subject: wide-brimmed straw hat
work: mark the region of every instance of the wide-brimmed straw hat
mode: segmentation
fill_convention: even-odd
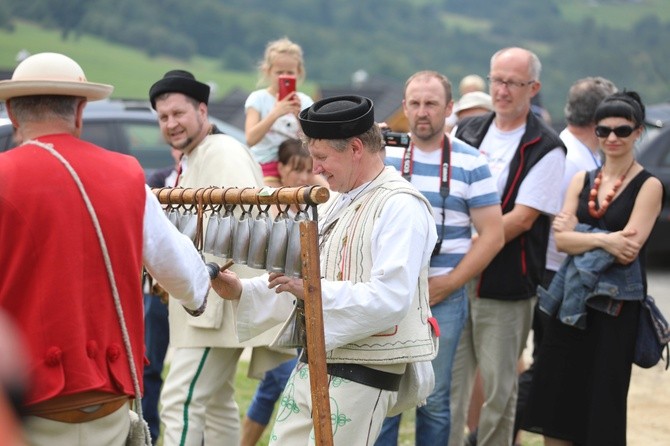
[[[112,85],[88,82],[82,69],[78,63],[63,54],[46,52],[30,56],[21,62],[15,69],[11,80],[0,81],[0,101],[23,96],[48,95],[58,95],[84,97],[90,101],[100,100],[109,97],[114,89]]]

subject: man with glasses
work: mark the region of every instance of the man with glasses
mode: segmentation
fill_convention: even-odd
[[[530,330],[537,289],[544,272],[551,217],[561,209],[560,191],[565,159],[565,148],[557,134],[531,111],[531,100],[540,90],[541,63],[535,54],[523,48],[505,48],[494,54],[490,62],[489,88],[493,101],[494,112],[463,120],[456,131],[456,136],[479,149],[486,157],[501,198],[505,245],[482,272],[469,298],[469,315],[462,333],[453,367],[452,392],[453,428],[450,435],[450,444],[462,445],[466,414],[476,370],[479,366],[484,385],[484,402],[478,427],[478,445],[510,445],[512,441],[517,391],[517,363]]]
[[[438,236],[438,241],[430,261],[429,290],[431,310],[440,327],[438,356],[432,361],[436,385],[425,406],[417,408],[416,421],[416,446],[441,444],[448,437],[450,428],[450,406],[451,368],[461,332],[467,316],[467,299],[465,284],[480,272],[503,246],[502,216],[499,197],[485,158],[474,148],[444,133],[444,120],[452,111],[453,104],[450,81],[443,75],[433,71],[419,71],[406,81],[403,103],[403,109],[411,130],[409,146],[405,147],[390,145],[386,147],[386,164],[396,168],[425,195],[432,205]],[[400,420],[400,415],[386,420],[376,445],[396,445]],[[471,226],[477,230],[477,242],[473,243]]]

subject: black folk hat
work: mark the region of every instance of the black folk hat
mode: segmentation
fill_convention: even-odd
[[[184,70],[173,70],[166,72],[163,78],[153,84],[149,92],[152,108],[156,109],[155,101],[158,96],[165,93],[174,92],[181,93],[203,103],[208,104],[210,89],[208,85],[197,81],[192,73]]]
[[[354,95],[329,97],[316,102],[311,106],[300,113],[299,118],[303,132],[307,137],[318,139],[345,139],[363,134],[374,125],[374,115],[373,102],[368,98]]]

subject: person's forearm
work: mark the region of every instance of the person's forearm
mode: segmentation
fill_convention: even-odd
[[[455,268],[448,273],[445,278],[445,297],[452,293],[463,286],[469,281],[482,272],[504,245],[502,238],[495,234],[488,234],[484,233],[479,235],[476,241],[474,241],[471,247]]]
[[[573,231],[565,231],[563,232],[555,232],[555,237],[557,249],[570,255],[577,255],[598,248],[604,248],[604,241],[605,233],[588,233]]]
[[[269,114],[254,124],[250,126],[246,133],[247,145],[250,147],[255,145],[259,143],[265,136],[269,132],[277,118],[272,111]]]
[[[503,215],[503,222],[504,238],[505,244],[526,232],[531,228],[535,219],[525,218],[521,218],[513,211]]]

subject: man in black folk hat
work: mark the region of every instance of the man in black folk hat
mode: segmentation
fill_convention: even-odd
[[[218,299],[210,299],[211,304],[199,320],[187,315],[182,315],[170,305],[169,311],[170,343],[174,351],[161,396],[161,421],[165,425],[163,445],[199,445],[214,443],[237,444],[239,440],[239,410],[233,394],[236,365],[243,348],[236,338],[232,303]],[[252,158],[248,149],[229,136],[220,133],[208,120],[209,86],[196,80],[191,73],[181,70],[171,70],[151,86],[149,93],[151,102],[157,113],[160,127],[164,137],[171,146],[183,152],[176,186],[194,188],[215,186],[228,187],[263,187],[261,168]],[[259,273],[243,265],[236,265],[232,268],[242,276],[251,277]],[[288,356],[274,354],[269,365],[287,360]],[[267,339],[255,340],[251,346],[266,344],[273,338],[268,334]],[[205,254],[207,261],[221,260]]]
[[[378,435],[385,416],[415,405],[432,387],[432,369],[429,361],[436,355],[435,330],[428,303],[427,284],[428,262],[437,238],[430,205],[414,187],[400,176],[394,168],[384,166],[381,133],[374,121],[373,105],[369,99],[357,96],[341,96],[318,101],[299,115],[305,142],[313,159],[315,174],[320,174],[328,181],[330,189],[340,193],[319,210],[320,244],[325,341],[330,382],[329,388],[335,445],[371,444]],[[226,271],[218,276],[226,282],[225,288],[218,280],[217,292],[227,299],[238,300],[237,332],[240,339],[250,339],[260,330],[283,323],[292,312],[295,300],[303,298],[302,280],[275,273],[248,280],[239,280],[235,274]],[[313,436],[308,365],[302,357],[288,382],[282,399],[293,404],[280,406],[275,422],[271,445],[305,445]],[[419,374],[408,400],[398,397],[401,380],[410,370]]]

